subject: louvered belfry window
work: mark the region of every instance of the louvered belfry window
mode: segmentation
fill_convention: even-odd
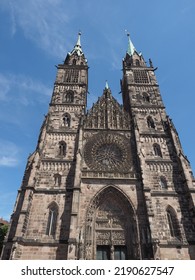
[[[134,77],[135,83],[142,83],[146,84],[144,83],[149,83],[147,72],[148,71],[142,70],[134,70]]]
[[[64,80],[64,82],[71,83],[77,83],[79,78],[79,70],[77,69],[69,69],[65,71]]]

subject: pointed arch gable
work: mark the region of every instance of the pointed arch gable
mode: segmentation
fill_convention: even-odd
[[[135,208],[133,204],[129,198],[122,190],[115,186],[112,185],[106,186],[97,192],[93,198],[91,200],[87,209],[86,210],[86,221],[96,208],[110,197],[110,195],[116,199],[124,207],[126,207],[127,211],[129,210],[134,218],[136,217],[135,210]]]
[[[91,200],[90,203],[91,204],[96,201],[99,202],[102,200],[106,199],[107,196],[112,193],[113,194],[115,194],[117,198],[124,200],[125,198],[126,203],[131,207],[135,214],[135,208],[132,202],[128,196],[119,188],[113,185],[109,185],[104,187],[100,190],[99,190]]]
[[[137,244],[137,231],[137,222],[134,208],[132,203],[128,197],[118,188],[114,186],[107,186],[102,189],[92,198],[86,211],[85,229],[84,240],[84,249],[85,259],[95,259],[99,253],[99,248],[107,246],[110,255],[110,259],[114,259],[115,250],[121,249],[126,259],[136,259],[138,254],[137,249],[133,244]],[[118,250],[116,254],[120,254]]]

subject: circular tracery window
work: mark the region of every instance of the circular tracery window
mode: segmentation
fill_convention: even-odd
[[[109,133],[102,133],[93,136],[86,144],[84,150],[84,155],[85,161],[88,166],[91,169],[99,171],[126,171],[129,166],[129,162],[128,158],[130,153],[129,144],[125,138],[121,135]]]
[[[104,144],[100,146],[96,149],[95,156],[95,158],[94,158],[98,163],[102,164],[108,168],[110,168],[110,169],[114,166],[116,166],[121,163],[123,157],[122,156],[122,152],[120,148],[114,143],[110,143],[108,144]]]

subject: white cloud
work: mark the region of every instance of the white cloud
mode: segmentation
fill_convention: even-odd
[[[122,43],[120,39],[113,34],[117,32],[122,32],[118,24],[115,28],[115,32],[113,32],[113,25],[119,12],[118,9],[120,5],[118,2],[113,5],[111,10],[108,4],[105,9],[101,9],[104,4],[103,0],[99,2],[88,0],[83,1],[75,0],[27,0],[4,0],[1,4],[0,9],[3,7],[10,13],[11,31],[12,35],[17,35],[17,30],[22,31],[25,37],[30,40],[46,53],[60,59],[64,57],[64,54],[71,50],[75,41],[76,43],[76,34],[81,28],[82,33],[88,32],[88,39],[86,37],[85,42],[89,39],[90,43],[88,45],[95,49],[91,51],[90,47],[87,51],[87,57],[91,59],[99,57],[105,57],[114,55],[110,52],[113,48],[117,53]],[[97,32],[98,37],[107,42],[108,46],[106,49],[101,43],[101,39],[96,40],[95,32]],[[90,30],[93,30],[93,40],[91,40],[91,35]],[[114,61],[113,68],[119,68]],[[108,13],[111,15],[108,20],[106,20]],[[105,53],[107,48],[110,53]],[[93,52],[98,48],[98,51]]]
[[[14,167],[18,165],[19,161],[19,148],[13,143],[12,142],[0,139],[0,166],[9,167]]]
[[[0,156],[0,166],[13,167],[17,165],[18,163],[18,159],[11,156]]]
[[[8,101],[13,101],[19,103],[23,105],[28,105],[31,103],[42,102],[40,103],[45,102],[45,97],[47,97],[51,96],[52,90],[52,89],[48,87],[41,82],[33,79],[24,75],[8,74],[1,74],[0,72],[0,100],[5,102]]]
[[[8,0],[10,1],[4,2],[4,6],[10,13],[12,27],[11,30],[13,36],[19,28],[24,32],[25,37],[33,41],[41,48],[51,54],[58,57],[63,57],[65,48],[70,44],[64,40],[69,40],[72,34],[70,34],[70,27],[67,25],[70,20],[75,12],[76,5],[74,0],[67,5],[61,0],[35,0],[31,1],[21,0]]]
[[[7,93],[9,92],[10,88],[10,84],[7,78],[8,77],[6,77],[0,73],[0,101],[3,101],[7,100]]]

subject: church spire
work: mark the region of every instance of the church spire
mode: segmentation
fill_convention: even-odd
[[[127,52],[131,57],[133,55],[136,49],[135,48],[130,38],[130,35],[131,34],[127,33],[128,39],[128,47]]]
[[[82,56],[83,54],[83,52],[81,46],[81,32],[78,33],[78,38],[76,43],[73,49],[70,54],[71,55],[75,53],[77,53],[78,56]]]
[[[107,80],[106,81],[105,87],[103,92],[106,97],[106,98],[110,96],[111,95],[111,91]]]
[[[109,89],[108,81],[106,79],[105,89],[109,90],[107,89]]]
[[[81,32],[79,32],[78,35],[78,37],[75,45],[71,52],[68,52],[68,53],[65,59],[64,64],[73,65],[87,65],[87,59],[86,59],[82,49],[81,46]]]
[[[78,37],[77,41],[76,46],[80,46],[81,48],[81,38],[80,40],[81,36],[81,32],[78,33]]]

